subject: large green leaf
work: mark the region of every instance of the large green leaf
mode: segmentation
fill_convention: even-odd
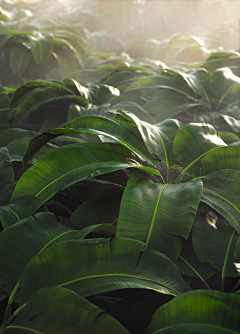
[[[136,160],[136,156],[132,154],[129,150],[117,144],[108,143],[94,144],[75,144],[63,146],[50,152],[41,158],[30,168],[22,175],[17,184],[14,192],[11,198],[10,203],[14,204],[16,200],[24,196],[33,196],[38,202],[39,206],[52,197],[58,191],[86,178],[108,173],[125,168],[135,167],[151,173],[159,175],[158,171],[149,167],[144,167]]]
[[[0,266],[1,270],[0,285],[6,292],[11,293],[19,278],[21,273],[28,262],[37,254],[45,249],[45,248],[57,243],[67,240],[84,238],[94,227],[80,231],[76,229],[65,226],[58,222],[54,215],[51,213],[37,213],[36,215],[22,220],[19,222],[5,229],[0,235]]]
[[[161,135],[157,128],[150,124],[142,121],[133,114],[125,112],[119,111],[118,119],[113,119],[98,115],[86,116],[79,117],[65,124],[60,128],[54,129],[40,135],[35,138],[29,143],[24,160],[24,164],[48,141],[59,135],[66,134],[89,134],[105,136],[118,142],[132,151],[136,153],[150,164],[156,165],[160,162],[157,157],[161,156],[162,159],[165,159],[164,144],[161,139]]]
[[[200,216],[195,219],[193,226],[192,235],[193,248],[197,256],[201,262],[207,262],[219,271],[223,272],[224,264],[226,265],[226,277],[238,277],[237,272],[233,263],[237,261],[234,257],[234,251],[237,240],[239,237],[239,235],[235,233],[232,240],[231,237],[234,230],[231,225],[227,225],[225,220],[221,218],[218,218],[216,226],[218,227],[215,229],[207,223],[205,216]],[[227,254],[228,248],[229,246],[229,254]]]
[[[15,202],[8,204],[4,206],[0,206],[0,218],[3,228],[6,228],[20,221],[26,217],[33,215],[34,213],[41,205],[37,198],[31,195],[26,195],[28,196],[23,196],[18,198]]]
[[[62,82],[55,81],[51,80],[43,80],[45,81],[38,79],[40,80],[31,81],[24,84],[17,88],[13,93],[13,95],[11,99],[11,107],[13,108],[20,104],[20,103],[28,97],[26,94],[30,93],[33,90],[37,88],[50,88],[59,91],[59,95],[60,95],[65,92],[65,95],[69,95],[73,94],[73,91],[65,86]]]
[[[171,184],[163,184],[155,183],[150,180],[142,178],[134,173],[130,178],[122,198],[119,215],[116,235],[120,237],[126,237],[143,241],[148,246],[164,253],[174,260],[176,260],[181,250],[181,241],[175,236],[180,236],[187,238],[192,227],[194,216],[196,213],[200,199],[202,190],[202,182],[199,180],[193,182],[181,183],[175,185]]]
[[[155,119],[143,108],[138,104],[136,102],[130,101],[124,101],[123,99],[123,101],[112,105],[109,109],[112,112],[116,113],[116,111],[121,110],[130,112],[134,114],[143,121],[145,121],[151,124],[153,124],[155,123]],[[113,102],[111,101],[110,101],[111,103]]]
[[[221,146],[228,146],[221,138],[219,138],[216,131],[211,125],[207,124],[190,123],[185,126],[179,131],[174,140],[173,147],[173,153],[179,156],[182,162],[184,167],[189,167],[193,164],[195,165],[187,170],[183,171],[189,175],[194,177],[198,175],[200,167],[200,158],[202,157],[212,149]]]
[[[22,334],[23,332],[43,334],[62,334],[66,333],[77,334],[81,333],[102,334],[113,332],[117,334],[125,334],[129,333],[120,323],[95,305],[71,291],[67,289],[59,287],[47,287],[37,291],[24,306],[24,307],[15,311],[14,315],[16,316],[13,321],[6,326],[3,333]]]
[[[88,105],[88,100],[80,96],[73,95],[67,95],[63,90],[59,90],[55,87],[48,86],[50,87],[38,87],[33,90],[28,94],[26,98],[21,101],[16,110],[12,124],[15,126],[20,126],[23,122],[25,120],[36,110],[42,105],[46,104],[50,102],[54,102],[66,99],[70,101],[74,101],[81,105],[85,106]]]
[[[239,170],[240,172],[240,147],[238,146],[228,146],[226,147],[221,147],[211,151],[201,160],[202,166],[200,172],[200,176],[209,174],[215,171],[225,169],[230,169]]]
[[[100,240],[96,239],[81,241],[69,241],[63,242],[48,248],[34,257],[26,266],[21,276],[19,283],[21,299],[21,304],[25,303],[40,287],[57,286],[65,287],[76,292],[83,297],[101,293],[118,289],[133,288],[139,288],[150,289],[162,293],[169,294],[174,296],[190,290],[183,280],[174,263],[166,256],[156,251],[148,249],[142,250],[144,244],[143,242],[122,238],[112,239],[106,239]]]
[[[31,49],[34,60],[37,65],[45,65],[48,61],[52,53],[53,47],[53,37],[52,35],[48,35],[44,36],[39,32],[35,32],[35,36],[28,36]]]
[[[233,105],[222,109],[218,111],[214,111],[214,110],[210,112],[194,110],[193,114],[194,120],[194,122],[199,123],[208,123],[214,126],[214,128],[218,131],[229,131],[240,132],[240,128],[238,126],[237,121],[239,120],[240,116],[240,111],[238,106],[237,105]],[[233,121],[233,125],[230,121],[235,119],[235,124]]]
[[[240,88],[240,78],[233,74],[233,73],[230,68],[226,67],[223,67],[218,69],[214,71],[211,77],[209,85],[211,90],[216,97],[220,99],[219,104],[219,106],[221,102],[227,103],[231,103],[235,101],[235,100],[239,98]]]
[[[142,106],[150,113],[154,114],[156,119],[156,121],[160,122],[168,118],[170,118],[199,105],[199,103],[194,103],[186,97],[183,95],[178,94],[174,93],[176,94],[171,94],[169,95],[163,94],[163,96],[157,97],[152,99]]]
[[[104,83],[110,85],[117,87],[128,82],[133,81],[145,76],[149,75],[149,72],[145,71],[139,71],[141,70],[135,71],[129,71],[131,70],[124,71],[122,68],[119,72],[111,74],[106,80]]]
[[[24,47],[25,48],[19,47],[13,47],[12,49],[11,47],[10,58],[10,65],[12,73],[15,75],[21,76],[24,73],[28,66],[32,56],[31,53],[31,51]]]
[[[171,301],[158,309],[153,316],[151,323],[144,332],[144,334],[155,334],[159,333],[168,334],[192,334],[196,333],[201,334],[225,334],[229,333],[234,334],[240,333],[240,321],[239,317],[240,301],[240,296],[232,294],[228,294],[216,291],[198,290],[185,293],[175,298]]]
[[[128,88],[125,92],[134,91],[134,90],[151,89],[165,89],[174,90],[175,92],[190,96],[195,95],[192,90],[181,75],[180,73],[169,70],[170,71],[168,73],[166,69],[160,76],[154,75],[156,76],[147,76],[149,77],[139,79],[139,80],[130,86]]]
[[[166,151],[167,153],[169,164],[170,167],[176,167],[174,168],[181,166],[180,160],[177,156],[173,154],[173,142],[177,134],[182,128],[183,127],[182,123],[177,120],[173,119],[167,119],[160,123],[154,124],[159,130],[164,142]]]
[[[38,134],[34,131],[30,131],[18,128],[9,128],[11,129],[7,129],[0,132],[0,146],[5,146],[12,142],[12,141],[27,138],[31,138],[37,135]]]
[[[240,233],[240,206],[239,202],[240,190],[240,171],[229,169],[223,169],[225,170],[220,170],[207,175],[203,180],[203,192],[200,200],[206,203],[218,212],[235,228],[238,233]]]
[[[81,66],[82,67],[84,67],[86,56],[85,50],[82,45],[78,40],[71,38],[54,38],[53,41],[54,45],[60,45],[67,46],[74,54],[78,62]],[[90,79],[89,81],[91,81]]]

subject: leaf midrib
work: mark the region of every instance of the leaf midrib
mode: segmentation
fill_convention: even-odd
[[[152,332],[152,334],[156,334],[166,330],[169,329],[174,328],[180,326],[190,325],[197,326],[208,326],[208,327],[222,330],[223,329],[229,332],[230,333],[235,334],[239,334],[239,332],[234,331],[230,329],[214,325],[206,323],[205,324],[192,322],[185,322],[187,323],[183,323],[175,324],[171,326],[165,327],[161,329],[157,329],[156,331]]]
[[[91,276],[87,276],[81,277],[58,285],[56,286],[60,287],[73,283],[88,279],[94,279],[100,277],[105,277],[120,276],[127,277],[136,278],[140,280],[153,282],[172,291],[177,295],[181,294],[180,293],[172,288],[171,288],[164,284],[159,282],[152,279],[146,278],[139,276],[132,275],[128,274],[123,274],[117,273],[119,274],[113,273],[115,274],[102,274]],[[110,284],[112,283],[111,281]]]
[[[230,201],[226,198],[219,194],[214,191],[211,190],[204,187],[203,188],[204,190],[212,193],[219,197],[231,205],[235,209],[240,213],[240,210]]]
[[[161,197],[162,197],[162,194],[164,190],[167,185],[166,183],[162,188],[158,197],[157,203],[156,204],[153,216],[149,230],[146,242],[146,246],[147,248],[150,241],[151,236],[153,227],[154,225],[155,220],[157,211]]]
[[[54,183],[63,178],[67,175],[83,168],[88,168],[86,167],[97,165],[102,162],[96,162],[96,163],[83,166],[79,167],[68,172],[62,175],[58,178],[53,180],[53,181],[49,183],[36,194],[35,197],[39,196],[43,191],[49,187]],[[109,161],[111,162],[104,162],[104,164],[113,164],[118,165],[125,164],[130,166],[130,163],[126,163],[120,162],[122,163],[117,162],[113,162]]]

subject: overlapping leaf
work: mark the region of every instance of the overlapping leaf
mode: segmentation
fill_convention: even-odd
[[[192,227],[194,217],[200,200],[202,189],[202,182],[198,180],[194,182],[181,183],[176,185],[170,184],[164,184],[154,183],[150,180],[144,179],[136,175],[131,175],[130,179],[125,190],[122,198],[117,227],[117,236],[130,238],[140,240],[146,243],[146,246],[156,249],[166,254],[171,258],[176,260],[181,250],[181,241],[175,236],[180,236],[187,238]]]
[[[150,289],[158,292],[173,295],[177,295],[190,289],[183,280],[174,263],[166,256],[156,251],[147,249],[141,253],[144,243],[142,242],[124,238],[116,238],[112,239],[76,241],[69,241],[63,242],[48,248],[40,253],[31,260],[25,268],[21,276],[19,283],[21,299],[21,304],[25,303],[34,293],[42,287],[53,286],[58,286],[65,287],[76,292],[81,296],[87,296],[118,289],[133,288],[139,288]]]
[[[178,296],[168,303],[157,310],[153,316],[151,323],[144,332],[144,334],[155,334],[159,333],[168,334],[176,334],[174,333],[188,334],[197,333],[202,334],[207,333],[211,334],[224,333],[233,333],[235,334],[240,333],[240,322],[238,314],[238,310],[240,309],[240,296],[214,291],[198,290],[196,291],[192,291]]]
[[[203,180],[203,191],[202,196],[200,200],[206,203],[222,215],[234,228],[240,234],[240,206],[239,202],[240,188],[240,171],[235,170],[231,169],[225,169],[223,170],[219,170],[207,175]]]
[[[125,334],[129,333],[118,321],[93,304],[68,289],[57,287],[49,287],[38,290],[32,297],[23,307],[15,312],[16,318],[5,327],[4,333],[9,333],[20,334],[24,331],[38,333],[64,334],[66,332],[74,334],[85,333],[98,334],[102,333],[103,334],[113,331],[118,334]]]

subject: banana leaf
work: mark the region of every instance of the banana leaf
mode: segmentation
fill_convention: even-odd
[[[193,226],[192,233],[192,237],[193,247],[196,254],[198,258],[201,262],[207,262],[213,267],[222,273],[225,265],[226,270],[225,277],[239,277],[233,263],[238,260],[234,257],[234,251],[236,243],[239,237],[239,236],[236,232],[231,239],[234,229],[222,218],[218,218],[216,226],[217,226],[217,230],[208,224],[205,216],[198,216],[195,220]]]
[[[9,294],[11,293],[27,263],[37,254],[46,248],[54,244],[68,240],[77,239],[82,239],[93,230],[97,227],[95,225],[81,231],[65,226],[59,222],[52,213],[45,213],[38,213],[34,216],[24,219],[17,223],[5,229],[0,233],[0,266],[1,270],[0,285]]]
[[[172,259],[176,260],[181,250],[181,240],[177,237],[181,236],[187,238],[191,230],[193,222],[200,200],[202,189],[202,184],[201,180],[190,182],[175,184],[163,184],[155,183],[138,175],[132,174],[125,190],[122,198],[117,227],[117,231],[116,236],[121,237],[125,237],[140,240],[145,242],[146,246],[153,248],[164,253]]]
[[[209,85],[211,91],[219,100],[218,106],[222,103],[228,104],[233,102],[239,98],[240,90],[240,79],[238,76],[234,75],[230,68],[226,67],[222,67],[224,68],[219,68],[213,72],[210,80]]]
[[[63,334],[67,332],[72,334],[87,333],[92,334],[109,333],[112,331],[117,334],[125,334],[129,333],[118,321],[90,302],[70,290],[60,287],[49,287],[38,290],[32,297],[23,307],[16,310],[14,314],[15,316],[14,320],[7,324],[2,333],[22,334],[23,332],[36,333]]]
[[[227,146],[225,147],[221,147],[211,151],[201,160],[202,165],[199,176],[200,175],[201,176],[209,174],[218,170],[228,169],[239,170],[240,172],[240,147],[238,146]]]
[[[59,191],[88,177],[92,177],[126,168],[134,167],[143,170],[152,174],[159,175],[159,172],[153,168],[141,166],[137,160],[134,160],[135,156],[128,150],[118,144],[103,143],[99,144],[74,144],[61,147],[50,152],[41,158],[20,177],[10,201],[10,207],[0,207],[0,211],[1,215],[11,210],[10,223],[14,216],[19,220],[33,214],[35,210]],[[24,196],[28,196],[27,212],[24,216],[25,199],[21,200]],[[21,213],[21,217],[18,216],[18,207]],[[16,203],[17,199],[20,203]]]
[[[36,291],[43,287],[52,286],[58,286],[65,287],[77,293],[83,297],[97,294],[118,289],[140,288],[153,290],[165,294],[176,295],[190,290],[183,280],[174,263],[167,257],[159,252],[148,249],[143,250],[144,242],[123,238],[116,238],[114,239],[92,239],[80,241],[68,241],[60,243],[46,249],[34,257],[27,265],[23,271],[19,281],[21,301],[21,305],[25,303]]]
[[[63,91],[58,90],[54,87],[40,87],[36,88],[29,93],[26,98],[21,101],[16,110],[12,110],[8,117],[10,118],[13,117],[12,123],[15,127],[20,125],[36,110],[41,106],[50,102],[54,102],[59,101],[63,99],[66,99],[70,101],[74,101],[81,105],[85,106],[88,105],[88,100],[80,96],[73,95],[68,95]]]
[[[53,47],[53,36],[50,34],[45,36],[43,35],[39,32],[35,32],[35,36],[28,36],[29,42],[34,60],[37,65],[40,65],[44,66],[48,61],[52,53]]]
[[[31,60],[32,56],[31,51],[25,47],[17,46],[19,47],[12,47],[10,53],[10,65],[11,71],[14,75],[18,75],[19,76],[23,75],[27,68]]]
[[[153,316],[151,323],[143,333],[144,334],[155,334],[159,333],[164,334],[191,334],[195,333],[202,334],[215,334],[240,333],[240,322],[238,309],[240,309],[240,296],[216,291],[200,290],[188,292],[176,297],[171,301],[158,309]]]
[[[185,126],[179,131],[174,140],[173,147],[173,154],[178,155],[184,167],[188,167],[184,171],[186,174],[193,177],[198,175],[201,164],[200,159],[202,157],[214,148],[227,145],[222,139],[218,137],[216,130],[209,124],[204,124],[190,123]]]
[[[24,164],[26,164],[43,145],[47,142],[58,136],[65,134],[88,134],[105,136],[118,142],[130,150],[136,153],[150,164],[157,165],[159,160],[153,153],[165,153],[159,150],[161,140],[158,129],[148,123],[140,121],[135,115],[128,113],[134,117],[135,117],[137,125],[133,122],[128,122],[122,116],[123,122],[103,116],[94,115],[92,116],[85,116],[79,117],[65,124],[59,128],[51,130],[36,137],[29,144],[24,159]],[[122,112],[123,115],[127,114]],[[139,130],[137,127],[138,124]]]
[[[201,201],[206,203],[223,216],[233,227],[240,235],[240,206],[239,202],[240,188],[240,171],[229,169],[225,169],[223,170],[219,170],[207,175],[203,180],[203,193],[202,191]]]

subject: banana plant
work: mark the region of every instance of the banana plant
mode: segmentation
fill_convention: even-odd
[[[49,141],[62,135],[77,134],[91,134],[106,139],[98,144],[89,143],[65,145],[54,149],[38,160],[22,175],[13,191],[8,204],[0,207],[1,222],[3,226],[0,263],[2,275],[0,284],[3,297],[9,294],[9,303],[2,328],[3,333],[28,328],[40,331],[39,322],[29,323],[29,310],[34,300],[44,298],[44,291],[53,292],[53,299],[66,298],[64,293],[59,290],[43,290],[52,287],[69,290],[81,297],[86,297],[119,289],[130,288],[147,288],[159,293],[176,296],[190,289],[181,276],[179,270],[184,273],[192,271],[205,282],[207,268],[211,268],[211,273],[222,270],[222,291],[226,277],[239,275],[232,264],[240,261],[238,251],[240,226],[239,189],[240,176],[239,163],[239,147],[227,145],[218,135],[215,129],[209,124],[190,124],[183,126],[178,120],[169,120],[153,125],[143,121],[133,114],[119,110],[114,118],[98,115],[82,116],[33,138],[29,143],[24,160],[25,164],[32,159],[39,149]],[[100,181],[102,175],[123,169],[130,175],[122,195],[112,192],[110,196],[120,196],[121,200],[118,217],[112,215],[113,225],[110,233],[101,209],[86,223],[87,206],[77,208],[68,219],[57,220],[51,213],[38,212],[55,195],[62,189],[70,187],[85,179],[96,178]],[[202,214],[198,215],[200,206],[204,204],[222,218],[216,223],[217,230],[213,229]],[[195,255],[185,256],[186,243],[190,243]],[[224,233],[221,220],[227,221],[229,233]],[[19,309],[12,313],[11,306],[13,301],[19,303]],[[222,253],[217,252],[217,240],[222,247]],[[87,235],[92,235],[97,232],[95,239],[86,239]],[[99,229],[106,232],[103,237],[98,237]],[[38,309],[34,309],[32,316],[37,316]],[[94,203],[93,199],[89,204],[89,211]],[[200,270],[195,264],[202,264]],[[99,194],[96,201],[102,200]],[[111,233],[112,238],[105,237]],[[97,222],[96,215],[101,226]]]

